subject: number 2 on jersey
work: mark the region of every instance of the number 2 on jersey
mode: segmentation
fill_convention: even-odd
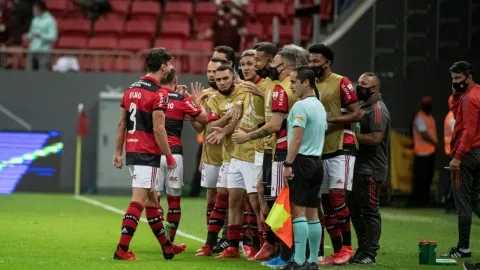
[[[128,130],[129,133],[132,134],[136,131],[136,117],[137,107],[135,103],[130,103],[130,106],[129,111],[130,115],[129,120],[133,122],[133,125],[131,130]]]

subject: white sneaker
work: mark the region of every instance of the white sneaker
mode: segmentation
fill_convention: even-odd
[[[317,260],[317,264],[323,261],[324,259],[324,257],[322,256],[318,256]]]

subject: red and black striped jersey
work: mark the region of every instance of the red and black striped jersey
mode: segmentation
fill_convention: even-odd
[[[165,121],[166,130],[168,138],[168,141],[172,154],[183,154],[182,148],[181,137],[183,126],[185,116],[187,115],[193,118],[197,117],[201,112],[201,111],[192,101],[190,96],[176,93],[171,89],[166,88],[162,88],[162,90],[168,92],[168,101],[167,109],[165,115],[166,120]]]
[[[124,93],[121,103],[121,107],[127,111],[126,124],[126,140],[125,144],[126,154],[126,165],[140,165],[158,167],[160,166],[161,148],[157,145],[153,131],[153,113],[156,109],[166,111],[168,102],[168,92],[160,87],[158,82],[155,78],[144,76],[130,86]]]

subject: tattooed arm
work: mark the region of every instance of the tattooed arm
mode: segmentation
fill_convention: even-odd
[[[270,122],[266,123],[265,125],[258,129],[249,133],[248,132],[248,136],[249,140],[253,140],[266,137],[280,130],[283,122],[286,117],[286,114],[280,113],[272,113],[272,117]]]

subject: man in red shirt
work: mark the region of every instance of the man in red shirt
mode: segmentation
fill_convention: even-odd
[[[447,256],[454,258],[459,258],[472,257],[469,246],[472,218],[472,210],[480,219],[480,107],[480,86],[473,81],[472,74],[472,68],[470,64],[464,61],[460,61],[453,64],[450,68],[452,83],[454,100],[453,111],[455,118],[455,124],[451,144],[451,154],[452,160],[449,167],[452,172],[452,186],[455,204],[457,208],[458,218],[459,240],[457,247],[453,247]]]

